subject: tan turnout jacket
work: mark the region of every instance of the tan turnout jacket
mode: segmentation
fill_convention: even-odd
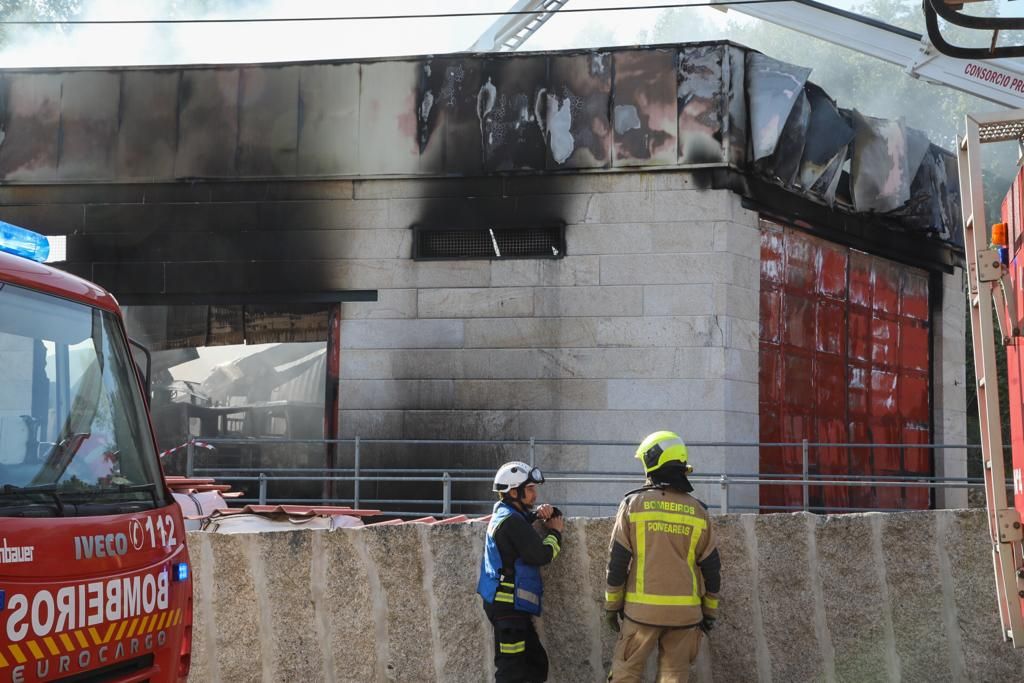
[[[718,606],[718,595],[706,594],[703,578],[697,564],[709,556],[716,547],[709,514],[703,505],[690,495],[670,488],[650,488],[628,495],[620,505],[613,530],[610,548],[617,542],[627,549],[632,555],[625,585],[607,585],[605,610],[624,610],[624,614],[633,621],[656,626],[687,626],[699,623],[705,614],[713,617]]]

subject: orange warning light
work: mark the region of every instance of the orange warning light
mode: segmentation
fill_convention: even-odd
[[[995,246],[1002,246],[1004,247],[1008,245],[1007,227],[1007,223],[1001,222],[992,225],[992,229],[991,244]]]

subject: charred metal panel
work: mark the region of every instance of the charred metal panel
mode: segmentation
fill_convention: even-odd
[[[787,122],[780,135],[774,151],[770,156],[756,162],[758,168],[766,175],[775,179],[788,186],[795,186],[804,151],[811,111],[811,105],[805,92],[801,91],[796,96]]]
[[[419,108],[428,104],[416,102],[420,81],[429,65],[425,62],[401,62],[396,61],[361,65],[359,142],[360,171],[365,174],[439,174],[442,170],[443,142],[439,139],[431,140],[421,154],[418,141]]]
[[[607,168],[611,166],[612,131],[609,116],[609,105],[612,81],[612,58],[609,52],[593,52],[587,54],[549,57],[550,72],[548,85],[542,97],[540,121],[547,148],[546,165],[548,169],[571,168]]]
[[[492,58],[484,60],[478,97],[477,112],[480,120],[485,171],[541,170],[545,168],[546,146],[540,123],[540,104],[547,79],[547,57],[518,57],[512,58]]]
[[[910,196],[910,186],[913,176],[908,166],[908,137],[906,128],[902,122],[864,116],[855,112],[854,116],[855,130],[854,153],[851,166],[851,188],[854,205],[859,211],[893,211],[906,203]]]
[[[47,73],[10,73],[5,76],[3,85],[6,103],[2,142],[0,146],[0,176],[7,180],[44,182],[56,179],[59,154],[60,99],[62,75]]]
[[[359,98],[360,68],[358,64],[339,64],[335,65],[309,65],[300,70],[298,165],[298,175],[332,175],[355,174],[359,169]]]
[[[727,160],[734,168],[745,168],[746,164],[748,141],[748,110],[746,92],[746,56],[744,50],[729,44],[726,48],[729,60],[723,63],[723,79],[727,78],[727,101],[728,105],[727,132]],[[728,67],[728,74],[724,73],[726,63]]]
[[[784,128],[794,107],[798,104],[811,69],[788,64],[755,52],[748,53],[746,68],[750,123],[752,138],[753,160],[757,161],[773,154],[778,144]]]
[[[679,52],[678,75],[678,163],[686,165],[726,162],[724,145],[725,131],[729,121],[727,96],[728,78],[728,56],[724,45],[703,45],[683,48]]]
[[[244,176],[291,176],[297,173],[299,67],[250,67],[240,71],[238,162],[238,174]]]
[[[121,82],[118,74],[113,72],[84,71],[65,73],[62,85],[61,110],[61,149],[57,173],[61,179],[110,179],[116,176],[114,153],[116,146]]]
[[[180,71],[129,71],[121,72],[119,127],[116,145],[116,161],[118,177],[126,179],[166,179],[174,176],[174,163],[178,141],[178,91],[182,75]]]
[[[237,175],[236,159],[238,136],[238,123],[239,69],[210,69],[184,70],[179,91],[180,105],[178,144],[175,165],[175,175],[180,178],[207,177],[231,177]]]
[[[811,110],[797,184],[802,188],[825,197],[830,204],[834,196],[828,196],[828,190],[837,176],[845,160],[848,146],[854,135],[853,127],[841,113],[833,100],[819,87],[808,83],[806,91]]]
[[[676,54],[674,50],[656,49],[652,50],[631,50],[614,53],[614,84],[612,118],[614,133],[614,167],[671,165],[677,163],[677,99]]]
[[[426,100],[426,91],[417,94],[421,113],[419,119],[419,143],[423,148],[441,135],[444,142],[444,174],[472,175],[479,174],[483,167],[482,129],[477,110],[478,98],[480,90],[482,61],[476,58],[447,58],[430,60],[428,64],[430,68],[429,74],[425,73],[425,83],[433,98],[433,105],[427,118],[422,117],[423,104]]]

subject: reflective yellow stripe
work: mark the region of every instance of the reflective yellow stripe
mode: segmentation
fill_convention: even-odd
[[[549,535],[544,538],[543,543],[545,545],[552,546],[553,552],[552,559],[556,558],[560,552],[560,545],[555,537],[551,535]]]
[[[150,618],[148,615],[143,617],[141,622],[138,628],[138,634],[141,635],[145,632],[147,624]]]
[[[129,621],[126,619],[122,621],[117,633],[114,640],[120,640],[122,636],[128,625]]]
[[[116,622],[109,625],[109,626],[104,636],[102,641],[104,644],[110,641],[113,635],[115,630],[117,626]]]
[[[696,566],[695,553],[701,533],[702,527],[696,527],[690,539],[688,550],[688,567],[690,568],[692,579],[692,595],[695,596],[699,595],[699,590],[697,576],[695,569]]]
[[[500,586],[506,587],[509,588],[514,588],[514,583],[504,582],[500,582]]]
[[[89,647],[89,643],[83,635],[81,630],[74,632],[74,636],[79,643],[80,647],[85,648]]]
[[[19,664],[23,664],[27,662],[27,658],[17,644],[12,644],[9,646],[9,650],[17,663]]]
[[[44,642],[51,654],[55,656],[60,654],[60,651],[52,637],[45,637]]]
[[[40,659],[44,657],[44,654],[35,641],[27,641],[26,645],[35,659]]]
[[[175,612],[174,620],[173,622],[173,626],[177,626],[180,622],[182,613],[182,611],[179,607]]]
[[[707,527],[707,521],[695,516],[678,513],[654,511],[629,513],[629,521],[635,525],[637,551],[636,564],[635,591],[626,592],[626,602],[638,604],[669,606],[701,606],[696,573],[692,569],[695,565],[695,551],[702,529]],[[687,525],[693,528],[693,534],[689,537],[688,552],[688,561],[693,581],[692,591],[689,596],[650,594],[645,593],[646,533],[646,525],[647,521],[653,521]]]
[[[513,643],[500,643],[499,647],[501,654],[517,654],[525,651],[525,640]]]
[[[0,668],[5,668],[9,666],[9,664],[1,651],[0,653]]]
[[[495,595],[494,602],[513,603],[515,598],[510,594],[500,592]]]
[[[92,638],[95,645],[100,645],[103,641],[98,632],[93,626],[88,629],[89,634]]]
[[[719,605],[719,599],[707,596],[706,595],[703,599],[704,605],[710,609],[717,609]]]
[[[127,633],[124,636],[128,638],[132,637],[135,631],[140,618],[136,617],[132,621]]]
[[[637,512],[628,514],[630,522],[636,523],[648,521],[658,521],[679,524],[685,524],[699,529],[703,529],[707,527],[707,522],[699,517],[678,513],[654,511],[648,511],[644,512]]]
[[[700,597],[696,595],[682,596],[660,595],[631,592],[626,593],[626,601],[638,604],[669,606],[698,606],[702,603]]]
[[[65,633],[60,633],[59,637],[67,652],[71,652],[75,649],[73,644],[69,636]]]
[[[605,591],[605,600],[609,602],[614,602],[619,601],[623,599],[624,591],[620,590],[619,591],[611,592]]]
[[[641,523],[635,525],[637,541],[637,567],[635,583],[635,590],[637,594],[644,594],[644,588],[646,540],[645,525]]]

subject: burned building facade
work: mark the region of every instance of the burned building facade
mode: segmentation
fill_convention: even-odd
[[[804,70],[727,42],[558,53],[461,55],[353,62],[201,67],[9,71],[0,73],[0,219],[67,238],[67,269],[109,288],[129,310],[134,332],[154,348],[327,339],[333,301],[340,306],[340,434],[368,438],[530,439],[634,442],[655,429],[672,428],[694,443],[963,443],[965,409],[961,237],[954,159],[910,127],[839,108]],[[964,452],[952,450],[830,447],[810,449],[813,473],[965,475]],[[800,472],[801,448],[711,445],[695,449],[694,462],[704,472]],[[923,507],[931,502],[912,489],[814,491],[821,507]],[[541,466],[622,470],[630,453],[621,447],[564,445],[545,449]],[[798,503],[799,490],[732,490],[733,507]],[[718,487],[701,492],[714,504]],[[966,499],[953,492],[939,505]]]

